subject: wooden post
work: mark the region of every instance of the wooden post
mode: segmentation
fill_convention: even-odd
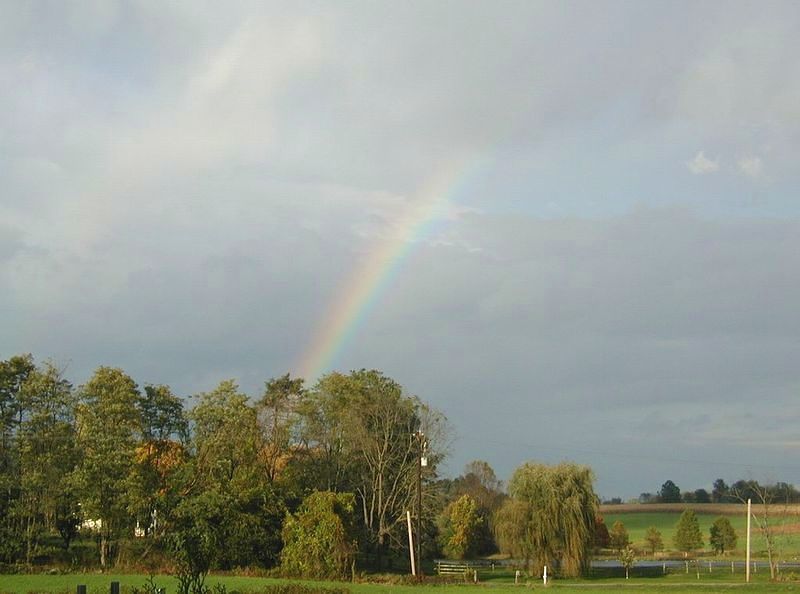
[[[751,499],[747,499],[747,519],[746,552],[746,582],[749,583],[750,581],[750,558],[751,534],[750,536],[751,528]]]
[[[410,511],[407,511],[408,538],[409,542],[409,548],[411,564],[411,570],[412,576],[417,576],[416,569],[413,536],[411,517]]]

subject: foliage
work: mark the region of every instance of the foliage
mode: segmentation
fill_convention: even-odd
[[[729,499],[730,488],[723,479],[719,478],[714,481],[711,496],[712,502],[717,503],[727,502]]]
[[[306,498],[297,514],[286,518],[282,532],[284,546],[281,556],[281,567],[289,575],[322,578],[342,578],[352,569],[356,547],[353,523],[355,499],[353,495],[348,493],[318,492]]]
[[[634,549],[630,545],[626,545],[626,546],[618,551],[618,559],[625,570],[625,575],[626,579],[629,579],[629,571],[634,565],[636,561],[636,555]]]
[[[137,438],[141,431],[141,421],[137,405],[139,398],[138,388],[133,379],[118,368],[100,367],[81,390],[81,402],[77,410],[78,424],[78,446],[83,453],[83,457],[74,477],[76,487],[84,514],[89,518],[101,520],[100,563],[105,567],[114,540],[131,524],[127,498],[129,479],[133,470]]]
[[[595,519],[594,538],[594,545],[598,548],[607,548],[610,544],[610,536],[609,531],[602,516],[598,514]]]
[[[595,517],[597,513],[597,499],[592,486],[593,476],[589,468],[565,462],[555,466],[527,463],[515,471],[508,488],[514,503],[501,508],[497,519],[498,537],[509,550],[522,555],[533,571],[540,572],[543,566],[557,567],[564,576],[575,576],[587,570],[594,537]]]
[[[301,406],[301,433],[306,444],[314,454],[307,459],[314,467],[313,475],[320,478],[318,489],[354,492],[357,499],[361,525],[367,538],[364,544],[372,548],[379,560],[392,543],[399,546],[405,542],[403,524],[406,509],[416,509],[415,505],[419,459],[424,454],[429,462],[422,473],[423,482],[435,476],[436,467],[443,455],[442,448],[446,440],[447,425],[443,416],[414,397],[406,395],[398,383],[375,370],[359,370],[349,374],[331,373],[320,379]],[[425,434],[421,442],[413,437],[419,429]]]
[[[472,552],[476,555],[489,555],[497,552],[497,546],[494,538],[492,520],[493,515],[501,505],[506,497],[502,489],[502,481],[498,480],[493,469],[486,461],[476,460],[467,464],[462,475],[450,480],[441,481],[441,486],[444,498],[440,505],[446,515],[448,506],[466,494],[476,502],[476,512],[479,520],[473,540],[474,544]],[[446,532],[448,519],[444,517],[443,521],[444,527]]]
[[[663,549],[663,540],[661,532],[654,526],[649,526],[645,534],[644,539],[651,554],[655,555],[655,552]]]
[[[626,547],[630,544],[629,534],[623,523],[619,520],[614,522],[610,531],[609,532],[609,543],[611,548],[618,552],[622,551]]]
[[[447,506],[444,513],[446,520],[442,537],[444,550],[448,558],[458,559],[471,558],[476,554],[480,541],[483,518],[479,515],[477,503],[470,495],[465,494]]]
[[[20,407],[19,425],[17,432],[19,492],[15,515],[23,522],[26,548],[26,563],[31,564],[34,550],[39,544],[40,537],[48,524],[58,517],[59,509],[71,490],[68,480],[69,474],[75,463],[74,430],[72,385],[61,377],[61,372],[48,362],[43,368],[31,370],[17,394]],[[75,520],[74,516],[58,524],[67,545],[74,535],[69,529]]]
[[[278,378],[274,378],[266,382],[263,395],[257,406],[264,442],[261,455],[265,463],[269,480],[274,481],[278,479],[279,472],[283,470],[288,462],[292,445],[296,442],[296,436],[299,419],[298,411],[306,393],[303,378],[291,378],[290,374],[286,374]]]
[[[681,502],[681,492],[679,487],[671,480],[667,480],[662,486],[659,492],[659,500],[663,503],[677,503]]]
[[[709,543],[718,554],[723,554],[727,551],[729,552],[736,548],[737,540],[737,535],[729,519],[725,517],[718,517],[710,528],[710,534]]]
[[[239,391],[238,385],[232,380],[224,380],[211,392],[196,395],[197,403],[189,414],[193,427],[194,472],[195,488],[229,488],[232,483],[242,483],[253,474],[254,469],[261,466],[258,459],[261,442],[261,438],[255,409],[249,406],[247,396]]]
[[[702,534],[700,530],[698,520],[693,510],[687,509],[681,515],[676,527],[674,542],[677,549],[686,553],[701,548],[703,544]]]
[[[172,527],[167,538],[169,546],[176,564],[176,577],[179,583],[178,594],[204,594],[206,590],[204,584],[205,578],[215,559],[219,549],[223,544],[222,531],[227,518],[227,497],[217,491],[207,491],[194,497],[187,498],[178,505],[174,513]]]

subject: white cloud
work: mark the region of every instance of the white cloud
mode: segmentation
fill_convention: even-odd
[[[687,162],[688,169],[695,175],[700,175],[715,172],[719,170],[719,158],[712,160],[709,159],[705,156],[704,151],[699,151],[693,159]]]
[[[737,165],[740,172],[749,177],[754,179],[760,177],[763,171],[763,163],[761,158],[757,156],[747,156],[738,158]]]

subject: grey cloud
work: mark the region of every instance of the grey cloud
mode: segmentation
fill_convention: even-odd
[[[577,453],[602,449],[610,423],[626,427],[619,448],[642,449],[684,426],[711,460],[729,455],[709,410],[725,401],[735,406],[729,423],[741,425],[754,398],[786,403],[797,382],[794,344],[800,328],[794,306],[800,297],[796,192],[798,141],[798,9],[793,2],[774,2],[767,11],[748,3],[715,4],[482,2],[321,4],[176,2],[30,4],[0,5],[0,175],[2,179],[0,253],[4,290],[0,303],[0,354],[24,351],[69,362],[72,379],[82,382],[99,363],[122,365],[141,381],[170,382],[181,394],[209,388],[223,377],[238,376],[247,390],[292,366],[313,339],[332,299],[365,255],[380,248],[431,180],[452,161],[462,164],[445,189],[455,201],[443,229],[415,243],[405,266],[336,366],[380,367],[451,415],[463,436],[455,470],[470,457],[501,457],[504,473],[546,441]],[[716,176],[692,176],[685,164],[701,148],[721,163]],[[599,456],[598,472],[628,488],[646,489]],[[763,174],[753,181],[735,171],[738,158],[761,158]],[[785,435],[786,422],[756,416],[758,427]],[[672,413],[675,422],[642,426]],[[490,445],[499,431],[512,443]],[[752,451],[778,456],[766,443]],[[689,445],[674,457],[692,457]],[[735,450],[743,461],[757,456]]]

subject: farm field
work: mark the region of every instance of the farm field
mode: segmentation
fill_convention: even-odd
[[[740,575],[735,580],[723,578],[692,580],[683,574],[656,578],[613,579],[557,580],[550,583],[547,588],[566,593],[575,592],[587,593],[625,590],[635,592],[654,592],[666,594],[685,592],[723,592],[736,591],[759,592],[781,592],[796,591],[800,585],[796,582],[767,583],[763,578],[756,578],[753,584],[744,584]],[[130,594],[131,587],[141,587],[147,577],[143,575],[126,575],[77,574],[73,575],[0,575],[0,594],[17,594],[46,593],[61,594],[74,593],[77,584],[87,584],[88,594],[108,594],[110,581],[120,581],[123,594]],[[368,594],[391,593],[408,594],[490,592],[500,594],[524,591],[535,589],[544,590],[540,582],[516,586],[510,576],[499,576],[495,579],[476,585],[465,584],[404,586],[391,584],[358,584],[331,582],[293,582],[332,590],[336,589],[354,594]],[[276,579],[229,576],[211,576],[208,580],[209,585],[224,584],[229,592],[264,592],[268,587],[291,582]],[[167,594],[174,594],[176,590],[176,580],[167,576],[156,576],[156,584],[166,588]]]
[[[675,506],[675,510],[665,511],[629,511],[617,512],[616,508],[632,506],[604,506],[602,512],[606,525],[610,529],[615,521],[621,521],[626,527],[633,545],[637,548],[645,549],[644,536],[648,527],[655,526],[661,533],[667,553],[673,546],[673,539],[680,512],[687,506]],[[714,521],[722,515],[728,518],[736,531],[738,538],[737,551],[733,556],[744,557],[746,537],[746,517],[743,505],[731,506],[722,506],[710,505],[707,510],[702,506],[694,506],[707,551],[710,555],[709,530]],[[771,521],[776,527],[776,550],[780,560],[793,561],[800,558],[800,516],[796,516],[794,507],[787,513],[782,507]],[[754,521],[751,528],[751,551],[754,556],[763,555],[766,548],[764,539]],[[646,509],[654,506],[637,506]],[[754,514],[758,511],[754,506]],[[739,512],[734,515],[731,511]]]

